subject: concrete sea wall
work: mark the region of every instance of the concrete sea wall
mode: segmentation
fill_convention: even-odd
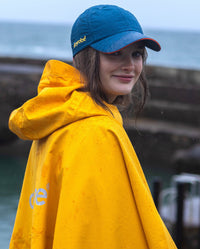
[[[146,71],[151,95],[147,102],[146,107],[136,122],[133,117],[131,110],[124,122],[124,125],[142,164],[149,165],[153,165],[156,167],[174,167],[174,156],[178,150],[186,150],[200,143],[200,71],[152,66],[147,66]],[[30,146],[30,142],[20,140],[8,130],[8,119],[11,111],[21,105],[30,98],[36,95],[38,82],[39,82],[43,68],[46,62],[45,60],[39,60],[12,58],[0,58],[0,102],[1,100],[0,109],[0,155],[18,155],[27,156]],[[200,169],[200,165],[195,168]]]

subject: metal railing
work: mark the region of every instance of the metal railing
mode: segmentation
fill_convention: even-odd
[[[170,188],[162,190],[162,181],[158,178],[154,179],[153,184],[152,193],[154,200],[156,206],[158,210],[174,240],[176,244],[179,249],[200,249],[200,175],[188,174],[182,173],[184,174],[176,175],[172,176],[171,186]]]

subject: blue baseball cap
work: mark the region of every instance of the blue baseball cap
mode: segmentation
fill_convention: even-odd
[[[145,46],[155,51],[160,51],[161,48],[159,43],[155,40],[149,37],[145,36],[139,23],[134,15],[128,11],[124,9],[114,5],[98,5],[89,8],[82,13],[77,19],[74,24],[72,28],[71,35],[71,42],[73,57],[82,50],[87,47],[91,47],[103,53],[113,53],[120,50],[125,47],[135,42],[142,41]]]

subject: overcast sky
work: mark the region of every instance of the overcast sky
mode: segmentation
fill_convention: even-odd
[[[200,0],[124,0],[109,0],[105,1],[95,0],[34,0],[30,1],[26,0],[0,0],[0,20],[11,20],[35,22],[67,23],[73,23],[79,14],[89,7],[98,4],[114,4],[124,8],[132,12],[137,17],[143,28],[150,28],[188,30],[196,30],[200,31]]]

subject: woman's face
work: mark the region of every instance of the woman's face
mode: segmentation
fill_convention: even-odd
[[[109,103],[113,103],[117,96],[122,95],[126,95],[131,92],[133,87],[138,80],[143,68],[143,61],[144,47],[141,47],[137,44],[132,44],[127,47],[117,52],[110,54],[106,54],[100,53],[100,67],[99,74],[103,89]]]

